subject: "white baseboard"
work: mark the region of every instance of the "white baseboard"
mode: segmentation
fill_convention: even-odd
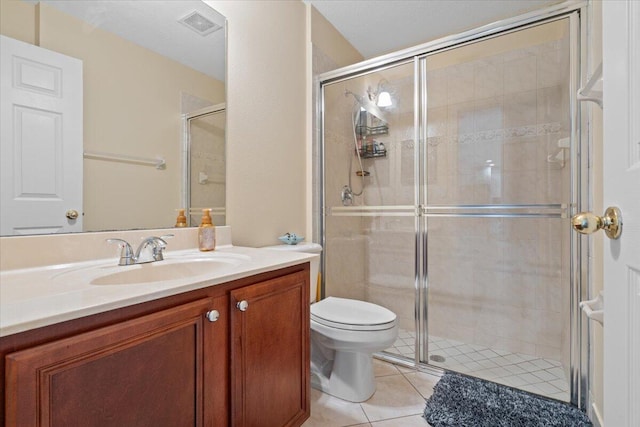
[[[595,427],[604,427],[604,421],[601,415],[600,411],[595,403],[592,403],[588,412],[588,415],[594,426]]]

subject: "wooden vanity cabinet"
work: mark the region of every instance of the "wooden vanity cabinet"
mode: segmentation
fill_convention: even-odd
[[[308,394],[310,369],[309,351],[309,297],[308,274],[297,273],[231,291],[231,367],[232,411],[233,427],[276,427],[301,425],[310,414],[310,399]]]
[[[55,331],[55,324],[34,333],[30,331],[0,339],[4,376],[4,425],[9,426],[252,426],[261,427],[300,426],[309,415],[309,268],[305,264],[121,309],[61,324],[63,330],[73,331],[75,325],[80,332],[55,336],[50,340],[42,339],[43,331]],[[249,307],[243,312],[236,305],[244,300]],[[100,326],[88,330],[83,324]]]
[[[204,418],[203,391],[204,364],[216,361],[207,360],[209,355],[204,348],[207,329],[214,327],[203,315],[212,308],[212,298],[205,298],[197,301],[124,322],[13,353],[6,357],[6,382],[9,393],[7,401],[7,424],[17,426],[60,426],[67,425],[90,426],[98,422],[116,426],[153,425],[201,425]]]

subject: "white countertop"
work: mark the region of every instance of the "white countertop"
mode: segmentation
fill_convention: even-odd
[[[287,251],[228,246],[218,247],[214,252],[201,252],[196,249],[165,252],[165,260],[147,264],[143,268],[155,268],[164,264],[176,263],[181,259],[196,258],[200,261],[217,258],[220,266],[194,276],[152,282],[128,284],[90,284],[106,273],[116,273],[141,266],[117,266],[118,258],[113,258],[68,264],[4,271],[0,272],[0,337],[77,318],[227,282],[261,273],[310,261],[319,255]]]

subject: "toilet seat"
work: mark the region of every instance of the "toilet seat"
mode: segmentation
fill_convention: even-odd
[[[311,320],[328,327],[347,330],[360,331],[377,331],[390,329],[395,326],[396,316],[392,311],[378,305],[362,301],[335,297],[329,297],[319,302],[311,305]]]

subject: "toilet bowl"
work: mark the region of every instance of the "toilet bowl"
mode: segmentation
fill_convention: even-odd
[[[375,384],[372,360],[373,353],[383,350],[393,344],[398,334],[395,314],[386,308],[363,301],[333,297],[329,297],[311,306],[311,360],[312,386],[334,396],[353,402],[361,402],[369,399],[375,392]]]
[[[313,260],[312,264],[310,301],[311,323],[311,385],[315,388],[344,400],[359,402],[368,400],[376,390],[372,360],[374,353],[385,349],[395,342],[398,334],[396,315],[391,311],[378,305],[358,300],[332,297],[316,302],[317,276],[319,260]],[[268,249],[288,250],[313,253],[321,253],[322,247],[317,244],[269,246]]]

